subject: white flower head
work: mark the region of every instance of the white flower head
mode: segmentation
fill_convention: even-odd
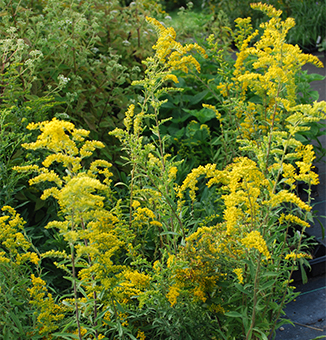
[[[65,87],[70,80],[70,78],[66,77],[63,75],[59,75],[58,77],[59,83],[59,87]]]

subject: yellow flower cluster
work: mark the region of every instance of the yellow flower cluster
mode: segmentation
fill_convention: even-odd
[[[140,340],[145,340],[146,338],[145,333],[139,330],[138,331],[136,337],[137,338]]]
[[[279,220],[280,224],[282,224],[285,222],[283,221],[291,222],[295,225],[299,225],[305,227],[305,228],[309,228],[310,226],[311,225],[307,222],[292,214],[287,214],[289,215],[282,214]]]
[[[285,258],[285,260],[288,260],[293,259],[294,261],[301,258],[310,258],[311,260],[312,256],[306,253],[299,253],[291,252],[291,253],[286,255]]]
[[[313,168],[312,163],[315,158],[315,154],[313,150],[313,145],[308,145],[304,146],[302,145],[301,147],[297,148],[297,154],[301,159],[302,157],[302,161],[297,161],[296,164],[298,166],[299,170],[299,174],[294,177],[298,181],[302,181],[308,183],[312,185],[316,185],[320,183],[319,182],[318,174],[310,170],[314,169]]]
[[[131,302],[133,297],[138,297],[141,301],[141,296],[144,292],[148,288],[152,278],[148,275],[135,270],[128,269],[119,275],[120,279],[119,286],[114,288],[114,295],[120,299],[118,300],[126,304]]]
[[[177,299],[180,294],[180,288],[176,285],[174,285],[169,288],[169,291],[166,296],[167,298],[170,303],[171,307],[172,307],[177,303]]]
[[[33,287],[28,289],[30,296],[30,303],[34,305],[38,309],[37,318],[39,325],[41,326],[39,330],[39,334],[46,334],[52,332],[60,327],[59,321],[64,319],[65,315],[62,313],[62,309],[59,305],[55,304],[52,294],[48,293],[45,281],[38,277],[32,274],[31,279]]]
[[[284,130],[285,119],[291,112],[291,108],[296,105],[296,94],[297,90],[296,75],[305,63],[312,63],[318,67],[322,67],[320,60],[315,56],[303,54],[299,47],[286,43],[286,36],[288,32],[295,24],[294,19],[288,17],[285,21],[281,20],[282,11],[276,9],[270,5],[260,3],[251,5],[252,8],[262,11],[271,18],[267,22],[260,25],[264,32],[253,46],[249,48],[249,44],[258,34],[258,29],[254,32],[249,18],[236,20],[237,32],[235,38],[236,44],[239,49],[231,83],[220,84],[218,88],[224,96],[230,96],[230,88],[238,100],[234,100],[234,111],[240,122],[240,132],[242,136],[249,140],[259,141],[270,132],[277,130]],[[259,103],[247,101],[247,92],[253,93],[260,98]]]
[[[259,231],[256,230],[251,232],[245,237],[240,242],[248,248],[252,248],[256,249],[268,259],[271,257],[266,243]]]
[[[48,169],[54,162],[61,163],[72,172],[76,172],[82,168],[80,163],[83,158],[88,157],[93,153],[96,148],[103,148],[104,144],[98,141],[84,141],[90,132],[83,129],[76,129],[72,123],[54,118],[52,121],[46,121],[39,123],[31,123],[26,127],[31,130],[39,129],[41,133],[38,137],[36,142],[21,144],[24,148],[33,150],[42,149],[49,150],[51,153],[42,163],[45,168],[38,169],[35,165],[32,170],[39,170],[41,178],[35,180],[35,182],[44,181],[46,176],[49,181],[59,182],[57,183],[60,187],[60,180],[54,175],[53,171],[48,171]],[[14,167],[18,171],[23,171],[30,170],[30,167]],[[85,142],[79,149],[77,143],[81,142]]]
[[[153,26],[156,31],[158,35],[158,39],[157,43],[153,47],[154,50],[156,50],[155,58],[159,60],[160,63],[164,64],[168,67],[171,72],[174,70],[181,70],[188,74],[188,67],[193,66],[200,72],[200,65],[196,59],[191,55],[185,55],[190,51],[194,49],[196,50],[204,56],[207,57],[207,56],[203,48],[196,43],[183,46],[178,42],[175,41],[176,36],[176,32],[172,27],[166,28],[158,21],[154,18],[146,17],[146,20]],[[176,80],[173,76],[169,78],[174,81]]]
[[[232,271],[237,275],[238,282],[241,284],[243,284],[244,281],[243,276],[243,269],[241,268],[236,268]]]
[[[214,183],[217,183],[224,178],[224,173],[216,169],[216,164],[208,164],[205,166],[199,166],[198,168],[192,169],[191,173],[187,175],[186,179],[183,182],[181,186],[178,190],[177,196],[181,199],[185,198],[184,197],[184,192],[189,188],[189,195],[192,201],[195,201],[196,196],[196,192],[198,189],[197,185],[198,179],[201,175],[205,174],[207,178],[212,178],[207,185],[210,186]]]
[[[186,238],[186,246],[180,250],[178,256],[171,255],[168,260],[168,265],[171,272],[174,283],[173,287],[178,288],[177,292],[179,295],[183,292],[188,292],[195,302],[201,301],[206,302],[210,295],[214,293],[218,287],[218,283],[224,280],[225,276],[221,271],[220,265],[217,265],[219,259],[230,255],[233,251],[229,252],[225,244],[230,243],[230,238],[225,238],[225,230],[218,226],[214,227],[202,227]]]
[[[105,194],[109,192],[108,184],[110,184],[110,178],[113,174],[108,170],[111,164],[103,160],[96,160],[92,162],[88,171],[78,173],[81,169],[81,162],[83,158],[91,156],[95,149],[104,147],[103,143],[96,141],[84,141],[90,132],[82,129],[76,129],[73,123],[57,120],[55,117],[51,122],[47,121],[36,124],[32,123],[28,125],[29,130],[40,129],[41,133],[38,137],[36,142],[22,145],[28,149],[46,149],[51,152],[42,163],[44,167],[42,168],[33,167],[32,170],[36,170],[39,174],[30,180],[31,185],[46,181],[53,182],[59,188],[53,187],[45,190],[41,198],[45,199],[50,196],[56,197],[63,212],[74,211],[72,210],[86,211],[90,209],[97,209],[103,206],[104,196],[94,194],[95,191],[101,191]],[[62,163],[66,170],[67,176],[61,178],[55,171],[47,169],[52,166],[54,162]],[[14,167],[18,171],[22,171],[31,170],[28,167]],[[104,175],[104,185],[95,177],[98,175]],[[80,148],[76,143],[83,143]]]
[[[169,171],[169,179],[171,180],[175,180],[176,176],[178,170],[177,167],[174,166],[170,168]]]
[[[20,216],[12,207],[8,206],[4,206],[1,210],[5,216],[0,216],[0,241],[5,251],[0,251],[0,263],[8,263],[10,262],[15,263],[18,265],[22,264],[28,261],[36,265],[39,263],[40,259],[38,255],[34,252],[30,252],[28,251],[32,246],[31,242],[28,240],[23,231],[25,222]]]
[[[296,204],[297,206],[303,210],[310,211],[311,207],[300,199],[300,198],[293,193],[290,192],[286,190],[282,190],[275,194],[271,193],[270,195],[270,199],[265,201],[263,201],[263,204],[269,205],[273,208],[279,206],[283,203],[287,202]]]

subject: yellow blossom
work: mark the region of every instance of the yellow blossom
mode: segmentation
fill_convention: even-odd
[[[204,291],[203,291],[201,287],[196,287],[193,291],[194,296],[198,299],[199,299],[203,302],[206,302],[207,298]]]
[[[169,291],[166,296],[172,307],[177,303],[177,298],[180,294],[180,289],[175,285],[170,287]]]
[[[177,171],[178,171],[177,167],[174,166],[170,168],[169,171],[169,178],[170,180],[174,180],[176,177]]]
[[[188,66],[194,66],[200,73],[200,66],[197,60],[191,55],[185,55],[193,49],[197,50],[200,53],[205,57],[207,56],[203,48],[196,44],[190,44],[183,46],[179,42],[175,41],[176,35],[175,30],[171,27],[165,28],[160,22],[153,18],[146,17],[146,19],[154,28],[158,34],[158,38],[157,43],[152,47],[156,52],[155,56],[159,61],[160,63],[165,64],[169,67],[169,73],[163,78],[172,80],[177,83],[177,79],[170,72],[174,70],[181,70],[188,74]]]
[[[232,271],[237,275],[237,278],[240,284],[244,283],[243,282],[243,269],[241,268],[237,268]]]
[[[145,333],[140,330],[138,330],[136,337],[137,338],[141,340],[145,340],[146,338]]]
[[[241,243],[247,247],[256,249],[268,259],[271,257],[265,241],[259,231],[253,231],[246,235],[247,236],[241,240]]]
[[[290,253],[285,256],[285,260],[293,259],[294,261],[301,258],[310,258],[310,259],[312,258],[311,255],[304,253],[298,253],[292,252]]]
[[[139,201],[135,200],[132,202],[132,207],[135,209],[139,207],[140,205]]]
[[[288,221],[293,223],[293,224],[302,226],[308,228],[310,227],[310,224],[307,222],[292,214],[287,214],[289,215],[282,214],[279,220],[279,221],[281,225],[284,221]]]

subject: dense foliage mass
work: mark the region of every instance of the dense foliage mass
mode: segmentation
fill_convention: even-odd
[[[320,120],[325,119],[326,102],[317,102],[318,95],[309,89],[309,81],[319,78],[302,72],[301,67],[306,63],[322,66],[317,57],[301,53],[300,47],[287,43],[287,36],[296,23],[292,18],[282,19],[282,11],[261,3],[251,5],[252,10],[259,10],[267,18],[256,31],[249,18],[236,18],[233,31],[224,12],[202,17],[192,26],[201,25],[193,42],[190,26],[180,25],[181,39],[177,41],[175,29],[152,17],[157,16],[172,24],[173,20],[154,2],[143,0],[122,5],[118,1],[57,2],[49,0],[32,3],[21,1],[2,5],[1,28],[6,36],[0,43],[2,62],[0,104],[1,171],[0,260],[0,339],[226,339],[273,339],[276,329],[289,321],[282,318],[285,305],[295,298],[292,274],[310,258],[311,241],[307,240],[304,231],[313,222],[311,188],[319,182],[313,163],[316,157],[309,133],[321,128]],[[190,6],[179,12],[179,23],[189,22]],[[306,199],[298,195],[298,183],[306,183]],[[157,39],[150,52],[150,40],[156,35]],[[238,48],[235,55],[230,48],[232,42]],[[322,158],[325,150],[316,148]]]

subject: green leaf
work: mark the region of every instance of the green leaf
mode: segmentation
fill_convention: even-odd
[[[260,287],[259,291],[262,291],[272,286],[272,284],[273,286],[275,282],[274,280],[270,280],[268,281]]]
[[[18,329],[20,334],[24,334],[24,331],[21,323],[19,319],[16,315],[11,312],[9,314],[11,318],[14,322]]]
[[[202,124],[203,124],[212,119],[216,117],[216,116],[215,112],[209,109],[205,108],[204,108],[200,110],[196,110],[182,109],[186,112],[189,113],[193,116],[197,118],[198,121]]]
[[[17,301],[14,297],[10,297],[9,300],[10,304],[17,306],[20,306],[24,304],[25,303]]]
[[[308,280],[306,272],[302,262],[300,260],[300,267],[302,282],[304,284],[308,282]]]
[[[39,210],[45,206],[46,204],[45,200],[39,199],[39,197],[36,201],[34,210],[35,212]]]
[[[70,340],[71,339],[75,339],[79,340],[79,339],[78,335],[70,333],[61,333],[58,332],[56,333],[51,334],[56,337],[62,337],[62,338]]]
[[[319,99],[319,95],[318,91],[311,91],[309,94],[313,101],[317,101]]]
[[[209,92],[208,90],[205,90],[201,92],[196,94],[195,96],[192,96],[189,102],[190,102],[190,104],[194,105],[202,101],[206,96]]]
[[[315,73],[311,73],[313,74],[307,74],[307,78],[308,82],[317,81],[321,81],[325,79],[325,76]]]
[[[249,294],[248,293],[252,291],[250,290],[246,290],[246,288],[244,288],[249,286],[247,285],[244,287],[242,284],[236,283],[235,286],[239,291],[245,294]]]
[[[264,340],[268,340],[267,336],[259,329],[257,328],[253,328],[254,331],[260,333],[258,334],[262,334],[261,335],[260,339]]]
[[[167,231],[165,232],[160,233],[160,236],[167,235],[174,235],[178,236],[180,234],[176,232]]]
[[[322,233],[322,239],[326,238],[325,237],[325,228],[323,224],[320,220],[320,219],[316,217],[315,219],[317,220],[320,225]]]
[[[235,311],[228,311],[230,312],[226,312],[224,315],[231,317],[238,318],[236,317],[241,318],[244,316],[242,314]]]
[[[119,323],[117,325],[118,331],[120,338],[123,334],[123,329],[121,324]]]

